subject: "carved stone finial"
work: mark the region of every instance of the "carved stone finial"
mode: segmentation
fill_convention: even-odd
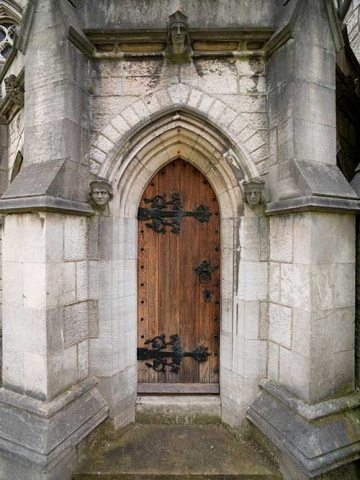
[[[101,215],[109,215],[109,207],[108,203],[113,197],[113,192],[111,184],[105,179],[98,178],[90,183],[90,202],[95,210],[96,214]]]
[[[9,77],[5,78],[5,88],[6,94],[10,96],[13,102],[17,105],[22,108],[24,105],[24,86],[20,84],[16,76],[12,74]]]
[[[265,204],[265,198],[264,194],[265,188],[265,182],[260,178],[257,177],[243,182],[244,191],[243,195],[243,199],[248,205],[252,210],[261,205]]]
[[[173,14],[169,16],[167,46],[164,52],[164,57],[174,63],[181,63],[189,61],[192,57],[193,53],[187,27],[187,16],[178,10]]]

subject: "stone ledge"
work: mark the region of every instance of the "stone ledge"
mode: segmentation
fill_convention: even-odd
[[[66,407],[71,403],[95,387],[99,383],[96,377],[90,377],[49,402],[45,403],[42,401],[12,391],[5,388],[0,388],[0,404],[4,404],[15,407],[45,418],[49,418],[53,416],[58,412]]]
[[[320,211],[332,213],[349,213],[360,214],[360,200],[320,196],[313,196],[307,196],[273,202],[268,204],[266,212],[267,215],[272,215],[287,214],[308,211]]]
[[[0,199],[0,214],[17,213],[47,212],[62,213],[69,214],[90,216],[94,215],[94,211],[91,205],[86,203],[69,200],[58,197],[53,197],[45,195],[43,196],[37,196],[17,198],[5,199]]]
[[[7,403],[0,403],[0,453],[11,460],[18,463],[43,470],[50,470],[98,425],[108,416],[108,408],[106,402],[95,387],[92,379],[87,384],[83,383],[58,399],[54,399],[45,407],[45,411],[37,404],[41,402],[25,402],[24,396],[10,392],[6,396],[4,390],[1,392]],[[22,408],[24,404],[26,409]]]
[[[58,211],[62,213],[69,213],[90,215],[94,213],[90,205],[87,204],[89,188],[89,175],[87,165],[68,159],[60,159],[46,162],[34,163],[23,166],[18,174],[1,197],[0,202],[1,212],[8,213],[39,211]]]
[[[313,406],[307,406],[287,392],[279,392],[282,388],[270,382],[262,382],[264,389],[248,409],[247,417],[273,444],[290,457],[293,462],[307,475],[312,478],[360,458],[360,410],[357,406],[358,398],[352,395]],[[349,402],[349,407],[345,409],[346,402]],[[306,414],[310,420],[305,418]]]
[[[339,398],[326,401],[313,405],[308,405],[291,394],[282,388],[272,380],[265,380],[260,381],[260,386],[267,392],[274,397],[275,397],[309,422],[314,421],[327,416],[360,407],[360,393],[355,393]]]

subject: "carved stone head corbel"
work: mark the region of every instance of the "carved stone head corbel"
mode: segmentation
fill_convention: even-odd
[[[265,197],[265,182],[260,178],[256,177],[254,178],[243,182],[243,189],[244,187],[243,196],[243,200],[252,210],[256,210],[266,204]]]
[[[90,201],[97,215],[107,215],[110,213],[109,208],[109,203],[113,197],[113,192],[111,184],[107,180],[103,179],[96,179],[90,183]]]
[[[24,85],[19,82],[18,78],[14,75],[13,74],[5,78],[5,88],[6,94],[10,96],[13,102],[17,105],[22,108],[24,105]]]
[[[191,47],[190,36],[189,38],[187,23],[187,17],[179,11],[176,11],[175,13],[169,16],[168,34],[167,41],[167,47],[165,48],[164,55],[167,59],[174,63],[181,63],[189,61],[193,55],[193,51]]]

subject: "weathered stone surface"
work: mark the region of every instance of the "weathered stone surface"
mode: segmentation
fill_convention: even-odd
[[[275,342],[288,348],[291,348],[292,318],[292,312],[290,308],[280,305],[269,303],[269,339]]]
[[[122,5],[122,8],[113,8],[110,15],[107,16],[103,13],[95,16],[96,9],[91,1],[87,6],[84,13],[85,23],[85,28],[89,28],[90,24],[94,29],[96,25],[105,26],[108,28],[112,28],[119,24],[124,28],[155,28],[160,25],[165,26],[168,20],[168,15],[176,11],[178,5],[173,1],[170,3],[160,0],[149,9],[145,6],[139,5],[134,13],[133,6],[130,2]],[[255,26],[274,22],[276,10],[273,3],[271,2],[265,6],[258,0],[254,0],[254,3],[247,5],[240,12],[236,1],[230,2],[226,9],[221,3],[216,5],[216,10],[213,11],[212,18],[208,24],[208,28],[214,27],[220,24],[226,27],[237,27],[240,25],[250,25]],[[211,2],[203,5],[194,5],[188,1],[182,7],[191,21],[191,27],[203,28],[203,13],[214,6]]]
[[[78,368],[78,376],[79,380],[83,380],[89,376],[89,344],[88,340],[85,340],[77,345]]]
[[[47,308],[53,308],[59,306],[64,306],[75,301],[76,295],[76,262],[65,262],[63,263],[57,263],[49,264],[46,273],[46,284],[48,289],[46,293],[46,304]]]
[[[0,478],[8,479],[15,475],[17,480],[72,480],[72,472],[76,469],[78,461],[77,453],[75,449],[74,449],[58,462],[53,468],[48,471],[28,465],[24,465],[18,462],[11,461],[8,457],[0,456]]]
[[[268,347],[268,363],[267,378],[277,381],[279,380],[279,349],[280,347],[276,344],[269,342]]]
[[[43,402],[32,400],[28,401],[26,397],[2,389],[0,393],[1,398],[0,409],[1,422],[0,437],[3,450],[14,461],[21,465],[25,465],[35,469],[29,478],[38,479],[34,472],[39,471],[45,473],[51,471],[59,461],[68,451],[73,449],[91,430],[105,419],[107,415],[107,407],[102,397],[94,387],[94,383],[89,382],[79,386],[72,391],[47,404],[47,412],[42,409]],[[6,461],[1,468],[8,468]]]
[[[77,364],[77,345],[74,345],[67,348],[62,348],[55,352],[51,352],[48,356],[48,369],[47,394],[47,399],[51,400],[60,395],[66,390],[70,388],[79,381],[79,378]]]
[[[161,396],[139,396],[136,403],[136,421],[141,424],[191,424],[212,424],[220,423],[221,417],[221,404],[218,396],[193,396],[189,397],[173,396],[159,397]],[[191,407],[189,409],[189,403],[191,403]]]
[[[65,335],[64,342],[65,348],[70,346],[81,342],[87,339],[88,335],[88,302],[80,302],[72,305],[66,306],[64,310],[65,326]]]
[[[76,480],[98,476],[103,472],[109,473],[115,478],[122,478],[126,475],[145,475],[149,478],[170,478],[189,479],[204,476],[211,478],[220,475],[224,478],[254,478],[275,479],[280,478],[279,473],[272,467],[246,443],[236,439],[223,427],[215,425],[133,425],[126,430],[104,435],[105,442],[94,441],[91,447],[91,459],[80,466],[74,477]],[[123,455],[129,444],[135,445],[130,454]],[[196,449],[189,448],[185,449],[184,445],[194,444],[198,445]],[[120,455],[110,455],[116,451]]]
[[[360,435],[358,424],[358,403],[352,406],[342,408],[334,403],[334,409],[323,409],[324,413],[314,421],[304,418],[302,407],[302,402],[288,394],[281,395],[281,389],[277,388],[272,389],[264,382],[264,389],[260,396],[253,402],[248,411],[248,418],[279,448],[286,453],[305,475],[312,477],[326,472],[349,461],[360,456],[358,442]]]
[[[282,217],[270,218],[270,261],[287,262],[291,262],[293,253],[293,235],[292,224],[293,220],[292,216],[280,216]]]
[[[87,257],[87,223],[85,218],[73,216],[68,216],[65,220],[64,242],[65,258],[66,261],[77,260],[85,260]]]
[[[37,0],[26,13],[20,38],[23,55],[17,54],[5,76],[18,75],[25,62],[25,107],[0,134],[0,192],[7,185],[18,151],[24,154],[24,164],[0,202],[0,212],[6,213],[4,232],[4,384],[25,396],[49,401],[89,375],[89,371],[101,378],[99,387],[109,404],[116,427],[134,420],[136,393],[137,214],[139,198],[153,175],[165,164],[178,156],[189,161],[206,175],[218,198],[221,216],[221,354],[220,369],[222,420],[238,429],[245,418],[245,409],[257,396],[259,379],[268,376],[309,404],[353,390],[354,324],[354,213],[360,210],[359,199],[336,166],[335,85],[335,47],[340,42],[328,2],[269,1],[235,2],[182,2],[181,10],[187,16],[193,59],[176,66],[161,54],[166,45],[168,17],[180,6],[175,1],[154,0],[152,7],[143,2]],[[86,218],[94,213],[88,202],[89,172],[110,181],[115,195],[106,216]],[[251,211],[242,201],[243,188],[259,175],[266,183],[267,214]],[[3,472],[11,479],[9,460],[4,460]],[[19,466],[16,475],[25,476]]]
[[[84,301],[88,299],[88,264],[86,261],[76,262],[76,301]]]
[[[246,261],[240,263],[239,280],[239,298],[250,301],[255,300],[264,300],[267,296],[268,270],[266,262],[244,262]]]
[[[82,166],[70,161],[65,161],[55,161],[44,164],[37,163],[25,166],[17,176],[14,181],[4,195],[4,199],[46,196],[83,202],[87,202],[87,194],[84,193],[85,183],[87,179],[87,174],[86,169]]]

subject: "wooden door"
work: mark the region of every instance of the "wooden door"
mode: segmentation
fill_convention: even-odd
[[[138,218],[138,392],[158,393],[219,393],[220,283],[220,219],[217,198],[211,186],[203,175],[190,163],[177,159],[160,170],[149,183],[141,200]]]

